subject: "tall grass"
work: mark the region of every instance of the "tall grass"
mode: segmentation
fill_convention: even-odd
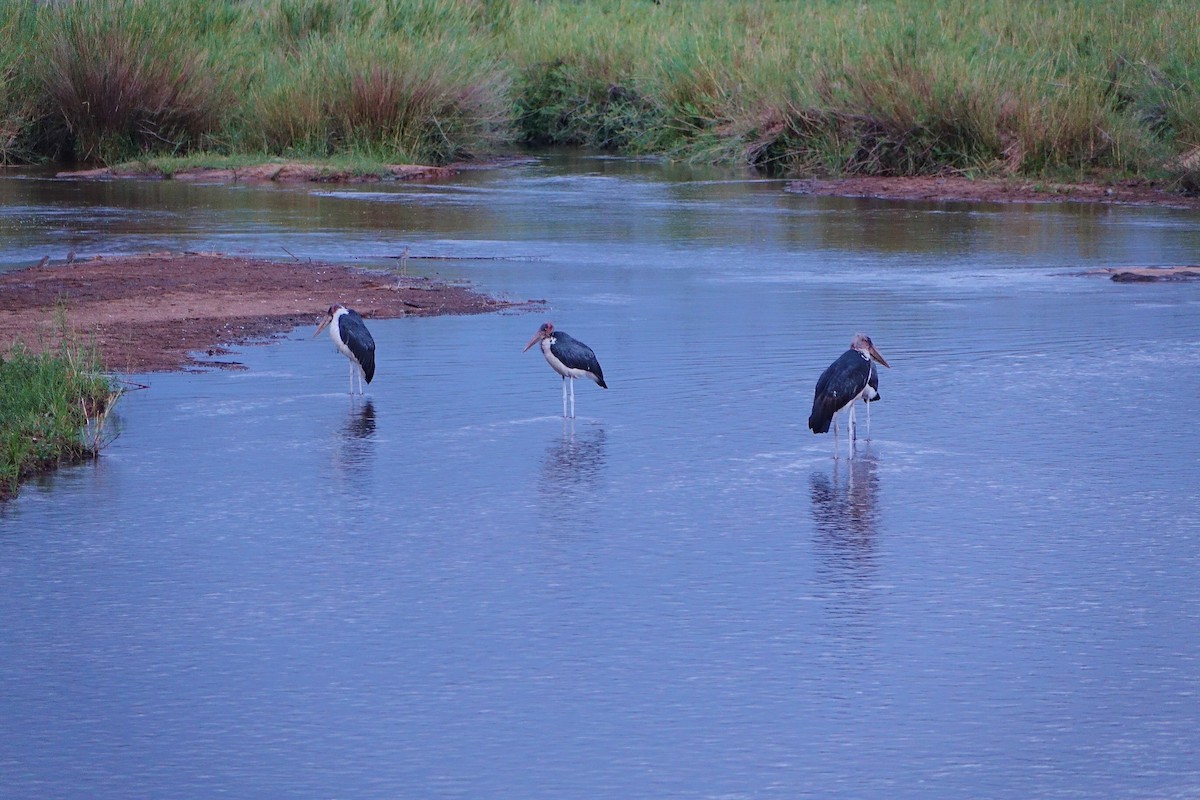
[[[810,0],[801,4],[774,0],[340,0],[84,0],[46,5],[29,0],[0,0],[0,27],[14,44],[0,54],[0,159],[62,154],[110,160],[123,153],[254,152],[285,156],[351,153],[378,159],[441,162],[483,155],[509,144],[574,144],[711,161],[741,162],[775,173],[1106,175],[1172,177],[1186,184],[1200,158],[1200,17],[1192,0],[978,0]]]
[[[240,137],[253,149],[276,153],[327,156],[343,152],[370,153],[383,160],[442,164],[493,150],[506,140],[507,107],[503,102],[506,90],[504,74],[495,64],[454,41],[432,42],[372,38],[364,40],[340,34],[306,42],[293,54],[273,65],[252,100],[257,113],[248,116]]]
[[[45,12],[46,23],[38,40],[34,70],[49,105],[64,121],[77,158],[114,161],[154,150],[178,151],[204,144],[221,123],[221,109],[228,104],[220,63],[212,60],[195,39],[195,19],[188,11],[188,5],[134,0],[93,0],[55,5]]]
[[[12,43],[0,48],[0,166],[36,159],[39,148],[34,145],[39,114],[37,106],[38,91],[30,71],[22,59],[28,58],[29,50],[27,44],[35,39],[37,34],[37,18],[32,0],[28,2],[0,2],[0,42]]]
[[[898,1],[849,4],[830,0],[805,3],[733,2],[669,3],[651,8],[631,0],[585,3],[522,4],[512,27],[522,33],[512,49],[528,60],[523,73],[546,76],[538,85],[552,88],[548,100],[533,103],[537,118],[554,122],[580,119],[572,104],[586,111],[606,106],[596,86],[636,86],[659,133],[631,139],[685,156],[743,161],[779,173],[927,174],[940,172],[1042,174],[1162,173],[1171,169],[1171,159],[1196,148],[1200,112],[1195,81],[1200,55],[1191,44],[1200,32],[1200,17],[1191,3],[1126,1],[1043,4],[1026,0],[985,0],[979,3]],[[586,131],[570,138],[586,142]]]
[[[61,464],[79,462],[95,456],[103,443],[103,424],[119,393],[101,371],[96,351],[65,337],[58,350],[36,353],[19,344],[0,356],[0,501],[12,496],[21,481]]]

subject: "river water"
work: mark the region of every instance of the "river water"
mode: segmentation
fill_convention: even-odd
[[[209,250],[393,265],[386,257],[411,247],[408,270],[472,282],[485,293],[547,302],[535,312],[368,322],[378,344],[378,374],[362,401],[349,399],[346,361],[309,329],[235,353],[245,370],[131,376],[150,387],[124,396],[103,458],[27,486],[0,514],[0,797],[265,798],[1186,798],[1200,787],[1200,284],[1126,285],[1066,274],[1091,266],[1195,263],[1200,231],[1195,212],[1074,205],[926,204],[802,197],[739,174],[576,155],[548,155],[529,165],[473,172],[447,184],[302,188],[196,186],[148,182],[77,184],[25,176],[0,180],[0,269],[33,263],[44,254]],[[851,459],[805,428],[815,380],[862,330],[891,363]],[[595,349],[611,389],[580,382],[575,423],[561,420],[560,381],[537,352],[520,350],[546,318]]]

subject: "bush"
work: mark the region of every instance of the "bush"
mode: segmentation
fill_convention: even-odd
[[[497,64],[468,49],[449,43],[430,44],[387,39],[369,39],[355,43],[341,36],[331,40],[311,41],[296,55],[272,66],[247,118],[248,139],[269,152],[326,156],[343,152],[370,152],[384,161],[443,164],[494,149],[507,138],[506,76]]]
[[[0,359],[0,501],[14,494],[19,483],[29,477],[63,463],[76,463],[96,456],[100,448],[103,423],[118,395],[105,375],[101,373],[95,351],[67,341],[55,352],[35,353],[18,344]]]
[[[68,149],[79,159],[112,162],[154,150],[174,152],[202,144],[219,128],[228,99],[218,70],[198,46],[187,15],[178,13],[181,6],[165,0],[93,0],[89,2],[65,3],[50,10],[35,69],[54,113],[64,121],[71,140]]]

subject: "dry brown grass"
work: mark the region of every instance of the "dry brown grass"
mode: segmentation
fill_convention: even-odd
[[[200,143],[220,126],[227,95],[206,56],[168,14],[149,13],[138,0],[105,0],[95,3],[67,4],[55,10],[58,20],[46,29],[39,65],[39,76],[55,114],[61,117],[74,141],[73,153],[82,160],[118,160],[151,150],[177,151]]]

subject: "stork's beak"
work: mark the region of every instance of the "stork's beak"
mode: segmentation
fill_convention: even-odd
[[[316,338],[328,325],[333,320],[333,316],[327,313],[324,316],[312,338]]]
[[[885,367],[891,368],[889,364],[875,348],[873,344],[869,344],[868,347],[869,353],[873,359]]]
[[[533,337],[525,347],[522,352],[525,352],[538,342],[544,337],[544,332],[540,329]]]

